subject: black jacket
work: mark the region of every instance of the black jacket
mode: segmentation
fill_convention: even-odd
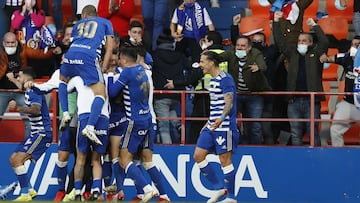
[[[153,62],[152,74],[154,86],[154,90],[165,90],[164,86],[167,82],[167,80],[184,80],[184,70],[189,68],[189,64],[188,60],[183,53],[175,51],[172,44],[168,43],[169,44],[162,44],[158,45],[157,49],[154,51],[152,55],[154,63]],[[156,94],[155,99],[163,98],[167,98],[180,99],[180,94]],[[175,86],[174,90],[185,90],[185,85],[181,85],[179,86]]]

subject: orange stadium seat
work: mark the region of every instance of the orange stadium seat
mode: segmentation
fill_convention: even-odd
[[[321,27],[325,34],[329,34],[332,35],[339,40],[342,39],[347,39],[348,37],[348,23],[346,19],[344,18],[336,17],[332,17],[328,16],[330,17],[319,19],[318,24]]]
[[[252,15],[255,16],[269,19],[270,13],[271,4],[266,0],[250,0],[248,1],[249,9],[253,10],[252,11]]]
[[[324,67],[322,76],[324,81],[336,81],[338,78],[338,69],[339,65],[334,63],[324,63]],[[338,53],[338,50],[334,48],[329,48],[328,51],[327,55],[334,55]]]
[[[310,6],[305,9],[304,16],[304,21],[305,23],[307,19],[310,18],[316,19],[316,14],[318,10],[319,6],[319,0],[313,0],[313,1],[310,5]]]
[[[306,23],[306,22],[308,18],[313,18],[315,21],[316,17],[316,14],[318,10],[319,4],[319,0],[314,0],[306,10],[305,10],[303,18],[303,32],[309,32],[310,30],[309,26]]]
[[[265,34],[268,44],[270,41],[270,36],[271,32],[270,25],[270,20],[267,18],[260,17],[254,16],[251,16],[247,17],[243,17],[241,20],[240,26],[239,27],[239,31],[242,35],[243,34],[259,29],[263,29],[263,31],[261,31]]]
[[[345,84],[345,80],[342,80],[338,82],[338,85],[337,92],[342,93],[340,92],[344,92]],[[338,95],[338,96],[337,100],[340,101],[344,98],[344,95]]]
[[[347,7],[341,7],[340,5],[340,1],[338,0],[326,0],[326,9],[328,12],[329,17],[339,17],[347,20],[348,24],[352,22],[353,14],[353,6],[354,8],[353,2],[355,1],[351,0],[347,0]]]

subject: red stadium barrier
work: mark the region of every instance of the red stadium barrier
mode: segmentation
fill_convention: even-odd
[[[266,122],[273,121],[277,122],[292,121],[309,122],[311,123],[310,144],[311,148],[315,146],[314,138],[314,134],[315,130],[314,125],[315,122],[330,122],[334,120],[332,118],[328,119],[315,119],[314,110],[314,106],[315,96],[320,95],[335,95],[339,96],[346,95],[354,95],[350,92],[254,92],[247,94],[274,95],[282,96],[291,95],[297,95],[310,96],[311,104],[310,108],[311,112],[310,118],[302,119],[276,118],[260,118],[256,119],[252,118],[238,118],[238,121],[268,121]],[[197,120],[206,120],[209,118],[201,117],[186,117],[186,94],[208,94],[208,91],[183,91],[161,90],[155,90],[154,94],[181,94],[181,113],[180,117],[162,118],[156,118],[159,120],[180,120],[181,126],[181,137],[180,144],[184,145],[186,140],[185,129],[186,125],[186,121]],[[59,116],[58,115],[58,108],[57,91],[51,91],[52,104],[49,110],[51,114],[51,119],[53,131],[53,142],[56,143],[58,139],[57,125]],[[6,119],[0,122],[5,122],[10,119],[15,119],[19,120],[23,117],[19,116],[0,116],[0,119]],[[0,134],[3,134],[2,130],[9,128],[0,129]],[[9,91],[0,89],[0,92]],[[343,121],[354,121],[352,120],[340,120]],[[0,142],[3,141],[0,135]],[[23,122],[17,122],[19,124]]]

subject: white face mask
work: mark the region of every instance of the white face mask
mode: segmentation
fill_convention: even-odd
[[[247,56],[246,50],[236,50],[235,54],[238,58],[242,58],[246,57],[246,54]]]
[[[305,55],[308,49],[308,46],[304,44],[298,44],[297,46],[297,50],[301,55]]]
[[[37,1],[31,0],[25,0],[25,3],[26,7],[31,8],[35,6],[35,2]]]
[[[132,37],[129,38],[130,42],[135,43],[136,42],[134,38]]]
[[[351,45],[350,52],[350,56],[355,56],[357,52],[358,49],[352,46]]]
[[[17,47],[16,46],[14,47],[4,47],[5,51],[7,54],[8,55],[12,55],[16,53]]]
[[[204,42],[201,46],[201,49],[204,50],[209,46],[205,43]]]

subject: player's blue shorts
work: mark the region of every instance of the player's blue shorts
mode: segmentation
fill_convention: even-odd
[[[108,145],[109,141],[108,131],[109,121],[107,117],[101,115],[98,120],[95,127],[97,135],[97,136],[102,143],[104,145],[98,145],[89,140],[87,137],[82,135],[82,131],[86,126],[88,122],[88,116],[85,118],[81,118],[79,115],[79,128],[77,137],[77,141],[76,145],[78,150],[83,153],[87,153],[91,150],[99,153],[100,154],[104,154]]]
[[[136,121],[132,120],[128,121],[128,124],[127,129],[125,134],[120,145],[120,148],[127,148],[129,152],[133,154],[133,155],[137,154],[139,150],[146,148],[149,148],[150,142],[149,138],[150,136],[150,129],[152,124],[151,119],[147,119],[149,120]]]
[[[127,127],[127,122],[126,117],[124,117],[119,120],[112,122],[109,125],[109,135],[112,136],[123,136],[125,134]]]
[[[52,132],[39,132],[39,133],[28,136],[25,140],[20,143],[15,150],[15,152],[23,152],[31,155],[33,160],[35,161],[39,159],[42,155],[49,147],[52,141]]]
[[[92,84],[94,84],[98,82],[104,82],[104,80],[100,65],[97,58],[93,58],[83,53],[69,53],[69,52],[64,55],[64,58],[63,63],[60,68],[60,73],[67,78],[71,78],[75,76],[80,76],[83,80],[85,85],[88,86]]]
[[[200,133],[196,146],[203,149],[207,150],[211,153],[214,153],[218,155],[227,152],[231,151],[235,154],[237,147],[238,142],[239,144],[239,137],[240,135],[238,130],[222,131],[213,131],[205,127]]]
[[[152,150],[154,149],[154,145],[157,133],[157,123],[152,123],[151,126],[149,133],[149,135],[146,142],[144,143],[147,144],[142,148],[148,148]]]
[[[73,143],[74,143],[72,136],[70,132],[70,128],[69,126],[65,128],[66,129],[62,131],[59,137],[58,150],[65,151],[72,153],[74,152],[74,148],[72,144]]]

